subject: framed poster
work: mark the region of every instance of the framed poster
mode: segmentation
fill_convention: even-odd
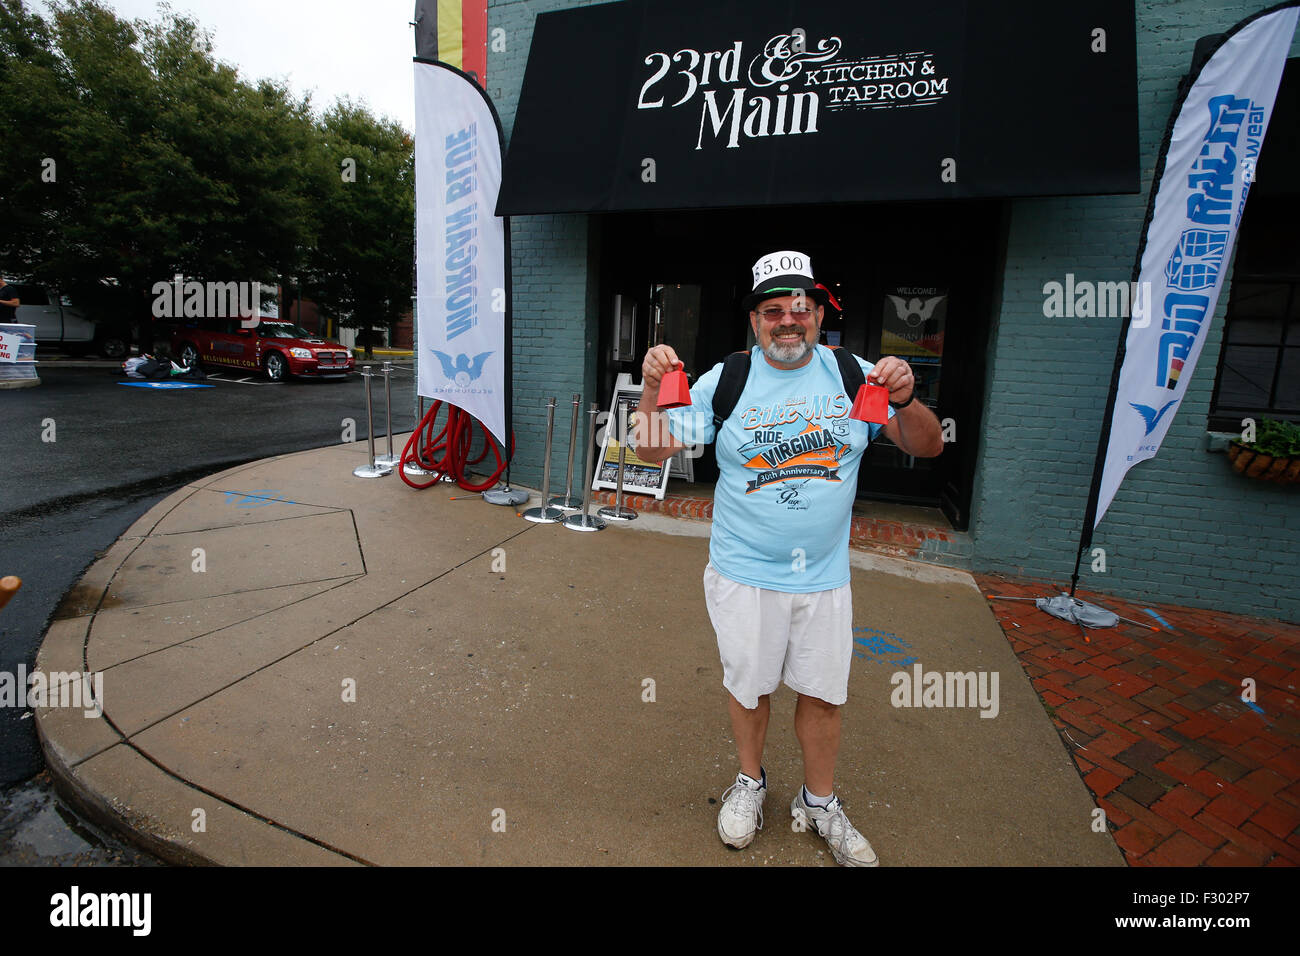
[[[945,337],[948,289],[942,287],[896,286],[886,290],[883,302],[880,354],[902,357],[912,367],[916,380],[918,398],[933,407],[938,398]]]
[[[618,376],[610,405],[611,410],[605,423],[601,450],[591,488],[615,490],[620,449],[618,438],[620,406],[626,410],[629,435],[634,432],[637,406],[641,398],[642,386],[632,383],[630,374],[625,373]],[[661,462],[647,462],[636,455],[629,442],[625,462],[623,487],[625,494],[652,495],[659,500],[663,500],[670,472],[671,459]]]

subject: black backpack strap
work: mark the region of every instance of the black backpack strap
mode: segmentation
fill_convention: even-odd
[[[853,402],[861,386],[866,383],[866,377],[864,372],[854,356],[849,350],[838,347],[831,347],[839,368],[842,381],[848,398]]]
[[[748,350],[729,354],[723,363],[723,369],[713,396],[713,419],[715,430],[719,429],[733,411],[745,386],[751,367],[751,354]]]

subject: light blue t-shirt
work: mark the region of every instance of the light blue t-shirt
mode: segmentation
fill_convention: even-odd
[[[856,495],[858,470],[865,448],[883,426],[849,419],[853,397],[846,395],[834,352],[819,344],[811,362],[797,370],[782,370],[771,365],[757,345],[751,351],[751,371],[735,408],[716,436],[711,403],[724,365],[720,363],[698,379],[691,391],[692,405],[667,411],[669,432],[683,444],[715,442],[720,475],[716,486],[709,561],[718,573],[734,581],[773,590],[801,593],[836,588],[849,582],[848,546],[852,505]],[[855,356],[865,375],[875,366]]]

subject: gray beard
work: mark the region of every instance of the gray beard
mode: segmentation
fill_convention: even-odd
[[[795,344],[786,345],[780,344],[774,340],[764,350],[766,356],[775,362],[786,364],[792,364],[801,360],[812,352],[813,347],[806,339],[801,339]]]

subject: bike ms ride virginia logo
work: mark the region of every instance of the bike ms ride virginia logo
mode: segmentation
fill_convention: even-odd
[[[746,494],[776,483],[798,481],[781,489],[778,502],[797,511],[807,507],[797,489],[810,480],[840,481],[839,466],[850,451],[847,417],[850,407],[845,394],[793,398],[767,407],[751,406],[741,415],[741,425],[748,434],[748,441],[735,449],[753,475],[746,483]]]

